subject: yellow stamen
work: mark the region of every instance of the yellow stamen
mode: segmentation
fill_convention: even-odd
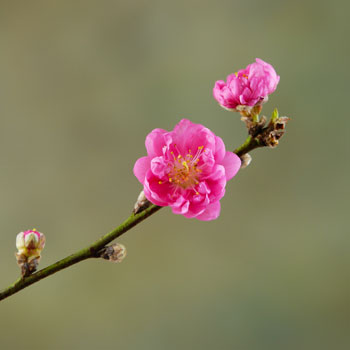
[[[182,164],[186,169],[188,172],[189,168],[188,165],[186,161],[183,161]]]

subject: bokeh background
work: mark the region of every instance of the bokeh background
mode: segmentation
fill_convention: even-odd
[[[145,154],[144,141],[147,132],[157,127],[171,130],[183,116],[205,125],[223,138],[228,148],[233,149],[245,140],[246,131],[237,114],[222,110],[212,97],[213,84],[259,57],[273,64],[281,78],[280,85],[263,109],[268,116],[276,105],[282,114],[292,117],[287,133],[276,150],[262,149],[252,152],[253,162],[228,184],[219,219],[212,222],[201,222],[174,215],[167,207],[128,233],[119,240],[127,246],[128,256],[120,266],[101,261],[83,262],[41,282],[0,303],[0,346],[2,350],[23,349],[153,349],[219,349],[262,350],[285,349],[350,349],[350,267],[348,134],[349,130],[349,2],[305,0],[169,1],[153,0],[19,1],[0,1],[0,175],[1,289],[19,276],[14,256],[17,232],[35,227],[47,235],[47,243],[40,266],[45,266],[87,245],[122,222],[130,213],[141,187],[131,172],[135,160]]]

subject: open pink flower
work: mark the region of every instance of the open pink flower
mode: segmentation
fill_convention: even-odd
[[[228,76],[226,81],[220,80],[216,82],[213,91],[214,98],[218,101],[221,106],[227,109],[235,109],[238,105],[251,106],[261,103],[267,100],[269,94],[274,92],[279,82],[280,78],[276,73],[273,67],[269,64],[258,58],[257,58],[255,62],[247,66],[246,68]]]
[[[161,129],[154,129],[146,138],[146,147],[148,155],[137,160],[134,167],[134,174],[144,186],[144,194],[150,202],[160,206],[170,206],[174,214],[181,214],[189,218],[195,217],[200,220],[212,220],[217,218],[220,212],[220,199],[224,196],[226,183],[238,172],[241,164],[240,158],[235,154],[226,150],[222,139],[200,124],[195,124],[188,120],[183,119],[175,126],[174,130],[169,132]]]

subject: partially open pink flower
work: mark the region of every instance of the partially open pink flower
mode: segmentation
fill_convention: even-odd
[[[18,250],[18,253],[23,255],[29,258],[40,257],[41,252],[45,245],[45,235],[41,233],[34,229],[33,230],[29,230],[21,232],[17,235],[16,240],[16,246]]]
[[[235,109],[238,105],[251,106],[261,103],[267,100],[269,94],[274,92],[279,82],[280,78],[276,73],[273,67],[269,64],[258,58],[257,58],[255,62],[247,66],[246,68],[228,76],[226,81],[220,80],[216,82],[213,91],[214,98],[218,101],[221,106],[227,109]]]
[[[217,218],[220,212],[220,199],[224,196],[226,183],[238,172],[241,164],[240,158],[235,154],[226,150],[222,139],[200,124],[195,124],[188,120],[184,119],[175,126],[174,130],[169,132],[161,129],[154,129],[146,138],[146,147],[148,155],[137,160],[134,167],[134,174],[143,185],[145,195],[150,202],[160,206],[170,206],[174,214],[181,214],[189,218],[195,217],[200,220],[212,220]]]

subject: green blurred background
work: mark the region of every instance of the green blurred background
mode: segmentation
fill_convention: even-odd
[[[25,349],[153,349],[237,349],[241,350],[350,349],[350,238],[346,217],[349,212],[348,114],[349,88],[349,2],[305,0],[169,1],[95,1],[13,1],[0,1],[0,165],[1,207],[0,289],[12,283],[19,273],[14,257],[16,233],[35,227],[46,234],[47,243],[40,266],[45,266],[85,246],[116,226],[128,216],[141,188],[131,171],[135,160],[145,154],[144,141],[147,132],[157,127],[170,130],[183,116],[205,125],[223,138],[228,148],[233,149],[245,140],[246,132],[238,114],[222,110],[212,97],[213,82],[243,67],[259,57],[272,64],[281,78],[278,88],[263,109],[268,116],[276,105],[282,114],[292,117],[287,133],[276,150],[264,149],[253,151],[253,163],[228,183],[219,220],[204,222],[173,215],[167,207],[128,233],[119,240],[128,247],[128,256],[120,266],[101,261],[86,261],[28,288],[0,304],[0,350]]]

